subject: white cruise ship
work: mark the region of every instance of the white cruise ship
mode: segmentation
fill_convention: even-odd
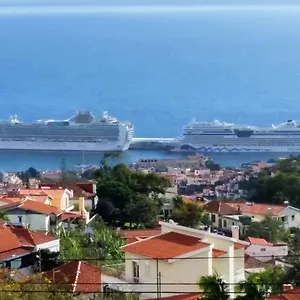
[[[284,152],[300,152],[300,121],[289,120],[278,125],[273,125],[269,127],[263,127],[236,125],[231,123],[221,122],[217,120],[211,122],[201,122],[193,121],[185,127],[182,135],[176,139],[176,146],[172,151],[211,152],[275,152],[279,153]]]
[[[89,111],[80,111],[71,119],[61,121],[55,120],[38,121],[30,123],[20,122],[16,116],[11,117],[9,121],[0,121],[0,150],[43,150],[78,151],[124,151],[129,148],[133,135],[133,126],[128,122],[122,122],[104,112],[102,117],[98,118],[94,117]]]

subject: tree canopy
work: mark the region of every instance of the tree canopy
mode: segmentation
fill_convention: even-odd
[[[166,178],[154,173],[146,173],[133,171],[123,164],[118,164],[114,167],[110,167],[104,163],[101,169],[97,170],[95,173],[97,177],[97,191],[98,201],[95,213],[99,214],[108,225],[123,227],[126,223],[140,225],[145,225],[154,220],[160,209],[159,195],[165,193],[165,189],[170,185],[170,181]]]
[[[174,197],[173,201],[174,209],[171,215],[171,219],[183,226],[185,226],[195,228],[202,223],[203,224],[208,225],[209,221],[209,217],[204,208],[199,206],[195,203],[184,203],[181,197]]]
[[[274,243],[276,242],[280,242],[285,241],[288,234],[288,232],[285,228],[283,223],[281,220],[277,220],[268,215],[261,221],[259,222],[251,222],[247,229],[245,233],[245,236],[255,237],[262,238],[266,239],[266,240]]]

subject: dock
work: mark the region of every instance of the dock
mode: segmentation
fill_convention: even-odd
[[[130,150],[171,150],[175,147],[176,143],[176,139],[174,138],[133,138],[130,145]]]

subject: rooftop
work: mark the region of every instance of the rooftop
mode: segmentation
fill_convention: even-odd
[[[101,271],[96,267],[91,265],[86,262],[82,261],[72,261],[68,262],[45,273],[45,276],[55,284],[67,284],[67,289],[74,293],[93,293],[100,292],[101,284]]]
[[[121,247],[121,250],[142,256],[161,259],[169,259],[176,258],[181,256],[201,249],[207,248],[211,245],[201,242],[199,238],[194,237],[174,232],[169,232],[167,233],[152,237],[136,242]]]
[[[249,245],[254,245],[269,246],[273,246],[273,244],[269,242],[264,239],[261,238],[247,237],[246,241],[247,241],[251,244]]]

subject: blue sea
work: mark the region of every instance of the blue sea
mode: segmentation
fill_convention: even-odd
[[[106,111],[120,119],[129,120],[135,124],[135,137],[174,137],[180,134],[184,125],[192,119],[207,120],[218,119],[231,122],[264,125],[276,124],[289,119],[300,119],[300,6],[296,2],[283,5],[273,2],[240,5],[238,1],[222,2],[146,1],[140,2],[62,1],[0,1],[0,119],[6,119],[13,114],[17,114],[21,120],[27,121],[39,119],[64,119],[70,117],[78,110],[90,110],[99,115]],[[82,154],[0,152],[0,170],[19,170],[33,166],[39,169],[58,169],[62,158],[66,159],[69,169],[82,162]],[[257,159],[268,159],[273,156],[250,154],[216,154],[212,157],[223,165],[235,165]],[[121,155],[123,161],[132,162],[140,157],[162,157],[172,155],[164,152],[130,151]],[[84,163],[99,163],[100,154],[85,154]]]

